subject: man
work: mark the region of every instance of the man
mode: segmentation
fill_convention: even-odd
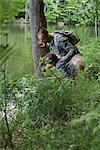
[[[65,71],[67,75],[73,77],[71,76],[76,76],[77,74],[77,70],[84,70],[85,65],[84,64],[82,57],[80,53],[75,45],[71,44],[68,38],[63,36],[60,34],[49,35],[47,30],[43,28],[39,30],[38,35],[38,43],[41,48],[43,48],[47,47],[48,44],[49,49],[57,56],[59,60],[56,64],[56,68],[58,69],[61,68]]]

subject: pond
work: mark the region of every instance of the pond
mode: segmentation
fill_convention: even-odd
[[[14,48],[13,53],[10,57],[7,63],[7,69],[8,73],[9,73],[13,74],[17,76],[21,76],[26,74],[31,75],[34,73],[33,64],[32,51],[31,40],[31,36],[29,26],[28,24],[16,24],[12,26],[14,27],[9,31],[9,39],[10,43],[14,43],[15,44]],[[60,27],[59,25],[58,29],[65,29],[74,31],[80,38],[80,43],[81,45],[93,38],[95,37],[95,34],[94,27],[74,27],[62,26]],[[48,26],[49,32],[53,32],[55,30],[55,26]]]

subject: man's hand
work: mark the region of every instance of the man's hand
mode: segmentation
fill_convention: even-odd
[[[66,56],[62,56],[62,57],[58,55],[57,54],[58,59],[62,61],[66,59]]]
[[[64,56],[60,57],[60,60],[62,61],[66,60],[67,56]]]

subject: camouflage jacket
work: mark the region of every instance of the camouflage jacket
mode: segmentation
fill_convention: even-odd
[[[68,55],[68,58],[67,59],[69,60],[75,55],[79,53],[80,53],[77,48],[76,46],[72,45],[69,41],[67,37],[64,37],[60,34],[55,34],[51,37],[53,37],[51,42],[49,43],[48,44],[49,47],[51,51],[53,51],[54,54],[62,57],[63,56]]]

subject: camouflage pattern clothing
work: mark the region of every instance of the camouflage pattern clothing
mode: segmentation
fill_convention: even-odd
[[[58,69],[61,68],[66,72],[67,76],[76,76],[77,74],[76,68],[74,66],[71,62],[71,58],[75,55],[80,53],[77,48],[77,47],[72,45],[69,41],[67,37],[65,37],[58,33],[59,34],[54,34],[53,37],[52,41],[49,43],[48,44],[49,47],[51,51],[53,51],[54,54],[59,56],[61,57],[66,55],[68,56],[67,59],[62,61],[63,60],[59,60],[56,65],[57,70]]]

